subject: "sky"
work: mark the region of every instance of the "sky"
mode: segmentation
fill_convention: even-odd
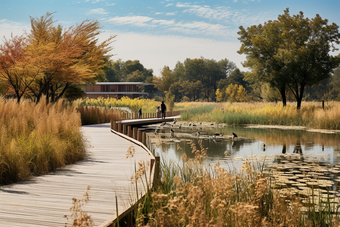
[[[200,58],[220,60],[226,58],[234,63],[243,71],[249,70],[241,65],[246,57],[237,53],[241,45],[238,39],[239,26],[247,27],[264,23],[269,20],[274,20],[288,7],[291,15],[296,14],[302,11],[306,17],[313,18],[317,14],[333,23],[340,25],[340,0],[220,0],[198,1],[152,0],[0,0],[0,44],[4,37],[10,38],[11,34],[18,35],[30,30],[30,17],[43,17],[47,12],[52,13],[57,26],[59,24],[66,28],[86,20],[98,20],[102,27],[102,32],[99,36],[100,40],[104,40],[112,35],[116,35],[111,60],[138,60],[148,69],[153,69],[154,75],[159,76],[162,68],[168,65],[172,70],[178,61],[183,62],[187,58]]]

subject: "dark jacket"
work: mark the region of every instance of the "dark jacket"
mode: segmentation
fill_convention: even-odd
[[[165,112],[166,110],[166,106],[163,102],[161,105],[161,112]]]

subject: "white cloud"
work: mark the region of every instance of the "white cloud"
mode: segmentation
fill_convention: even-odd
[[[190,7],[190,4],[188,3],[180,3],[180,2],[176,4],[176,7]]]
[[[236,37],[236,31],[231,29],[227,26],[221,24],[217,24],[207,23],[202,21],[184,22],[183,21],[179,22],[175,22],[175,20],[158,20],[150,17],[144,16],[132,16],[118,17],[110,18],[107,22],[113,23],[119,25],[128,25],[140,27],[148,27],[153,28],[164,29],[164,31],[177,32],[181,32],[185,34],[191,35],[195,35],[199,34],[209,36],[219,36],[225,38],[229,38]]]
[[[203,18],[212,19],[222,21],[225,23],[231,24],[237,26],[241,25],[246,26],[262,23],[265,21],[276,18],[274,15],[270,15],[270,13],[263,13],[259,14],[256,12],[246,11],[242,11],[234,10],[229,7],[220,6],[212,8],[207,5],[203,5],[205,6],[195,4],[187,3],[177,3],[176,6],[180,8],[186,8],[182,12],[193,14]],[[238,0],[234,0],[235,3]],[[249,2],[254,0],[248,0]]]
[[[171,16],[176,15],[177,12],[170,12],[165,14],[168,16]]]
[[[159,15],[164,13],[163,12],[156,12],[155,15]]]
[[[154,24],[157,24],[166,26],[170,26],[175,24],[175,21],[173,20],[152,20],[153,25]]]
[[[231,10],[227,7],[218,7],[214,8],[214,9],[207,5],[202,6],[198,5],[192,5],[189,3],[184,3],[186,4],[181,3],[177,3],[176,6],[182,8],[189,8],[185,10],[182,12],[187,12],[205,18],[212,19],[216,19],[221,20],[230,18],[230,17],[232,14],[232,10]]]
[[[2,19],[1,21],[0,19],[0,29],[1,33],[0,42],[1,43],[3,38],[6,37],[7,39],[11,37],[12,33],[15,36],[24,34],[25,31],[29,32],[30,28],[30,26],[31,25],[22,23],[10,21],[6,19]]]
[[[106,6],[112,6],[116,4],[114,3],[110,3],[106,2]]]
[[[107,38],[110,34],[117,34],[116,41],[113,43],[114,49],[112,60],[118,60],[120,57],[123,61],[132,60],[139,60],[147,68],[152,68],[154,71],[154,75],[159,76],[160,74],[160,70],[166,65],[173,69],[178,61],[182,62],[187,58],[199,58],[202,56],[205,58],[219,60],[226,58],[235,63],[242,70],[246,70],[241,66],[241,61],[245,61],[245,57],[236,53],[240,49],[240,42],[221,42],[210,39],[196,38],[191,38],[179,36],[161,36],[132,33],[106,32],[102,38]]]
[[[141,27],[150,26],[150,25],[146,23],[149,22],[154,18],[152,18],[144,16],[130,16],[120,17],[116,16],[118,17],[111,18],[107,21],[109,22],[120,25],[132,25]]]
[[[165,6],[166,7],[168,7],[173,5],[173,3],[170,3]]]
[[[95,14],[99,14],[104,15],[109,13],[107,12],[106,11],[106,10],[102,8],[96,8],[98,9],[94,9],[90,10],[87,14],[86,12],[87,15]]]

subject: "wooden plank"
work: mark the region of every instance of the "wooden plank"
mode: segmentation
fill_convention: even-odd
[[[43,176],[35,177],[31,180],[0,187],[0,226],[19,226],[23,227],[40,226],[64,226],[66,221],[64,215],[71,215],[70,209],[73,197],[81,199],[84,192],[87,186],[91,186],[89,192],[90,200],[83,208],[92,218],[97,226],[103,223],[108,223],[115,218],[116,211],[115,202],[115,196],[118,195],[118,205],[119,213],[123,213],[127,209],[136,202],[136,190],[130,179],[134,173],[135,167],[135,163],[142,161],[146,163],[151,163],[152,154],[139,143],[121,136],[110,131],[111,123],[99,125],[83,126],[82,129],[84,135],[89,142],[88,153],[88,157],[83,161],[52,173]],[[135,153],[133,158],[126,158],[126,153],[130,146],[134,146]],[[146,191],[140,182],[137,184],[139,193]],[[153,182],[148,173],[148,182]],[[150,172],[149,166],[146,173]]]

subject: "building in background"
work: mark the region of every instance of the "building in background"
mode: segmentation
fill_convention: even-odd
[[[144,92],[142,92],[142,88],[145,86],[150,85],[149,83],[137,82],[98,82],[94,85],[86,85],[85,89],[85,93],[86,93],[88,98],[96,98],[101,97],[106,98],[110,97],[111,98],[116,98],[118,99],[125,96],[134,99],[132,98],[137,98],[139,97],[148,95],[148,93]]]

